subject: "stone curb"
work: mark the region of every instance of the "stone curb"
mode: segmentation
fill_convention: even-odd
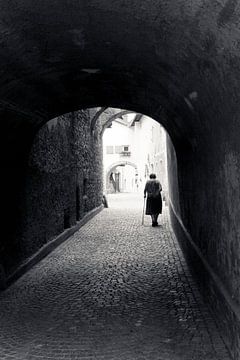
[[[85,215],[82,219],[77,222],[77,224],[66,230],[55,238],[45,245],[36,253],[31,257],[24,263],[18,267],[16,271],[7,278],[5,282],[5,289],[7,288],[23,275],[44,258],[50,253],[57,247],[65,241],[77,231],[90,220],[101,211],[103,210],[104,206],[100,204],[100,206],[92,210]]]
[[[183,230],[189,242],[189,243],[201,261],[202,264],[209,275],[213,280],[215,285],[231,309],[235,315],[239,322],[240,320],[240,308],[238,304],[234,301],[226,289],[225,286],[217,275],[210,266],[202,254],[198,246],[193,241],[191,236],[184,225],[180,217],[177,213],[171,201],[170,200],[170,205],[174,214],[176,218]]]
[[[217,295],[225,305],[225,309],[232,319],[235,319],[236,323],[240,324],[240,307],[236,302],[231,296],[220,279],[218,275],[214,272],[201,252],[199,248],[194,242],[191,236],[184,225],[173,204],[169,199],[170,208],[178,224],[182,230],[185,237],[189,245],[192,249],[197,257],[199,262],[201,265],[203,273],[205,272],[212,281],[212,285]],[[232,359],[235,359],[232,349],[231,341],[228,336],[225,332],[225,328],[227,325],[220,324],[219,327],[221,331],[226,346]],[[207,293],[210,303],[211,309],[215,316],[218,316],[218,310],[216,308],[215,298],[210,299],[210,295]],[[209,287],[210,290],[211,285],[205,283],[205,289]],[[189,264],[191,268],[194,265]],[[183,253],[185,256],[184,248]],[[173,229],[173,233],[175,237],[175,235]],[[187,257],[186,259],[187,263],[188,261]]]

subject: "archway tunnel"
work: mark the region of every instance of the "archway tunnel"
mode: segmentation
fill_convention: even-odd
[[[136,175],[137,171],[137,167],[136,164],[126,161],[118,161],[120,162],[111,165],[108,170],[105,176],[106,190],[107,193],[115,192],[119,192],[123,190],[124,190],[123,184],[120,185],[119,176],[119,168],[124,167],[130,167],[134,174]]]
[[[173,226],[189,260],[201,276],[203,288],[218,312],[224,314],[223,327],[227,328],[229,346],[235,359],[240,357],[239,333],[240,265],[239,238],[240,156],[239,133],[240,82],[239,43],[239,4],[235,1],[213,1],[209,4],[198,1],[108,1],[54,1],[50,3],[44,0],[36,2],[25,0],[13,7],[10,1],[1,1],[1,51],[0,107],[1,121],[2,207],[4,211],[3,226],[8,231],[1,242],[1,277],[4,284],[4,273],[10,277],[21,264],[39,248],[28,243],[28,235],[24,235],[27,219],[25,215],[28,204],[29,155],[35,145],[44,156],[44,143],[34,143],[37,134],[49,120],[70,112],[69,118],[82,129],[82,143],[87,142],[87,146],[81,148],[82,164],[87,168],[85,161],[91,162],[90,148],[96,148],[92,153],[96,154],[100,146],[98,115],[110,108],[118,108],[148,115],[163,125],[169,134],[168,151],[171,214]],[[76,178],[69,186],[75,194],[84,194],[86,187],[96,187],[99,196],[91,205],[71,203],[79,213],[78,220],[84,212],[101,205],[101,183],[90,184],[81,172],[82,188],[76,188]],[[61,147],[63,143],[70,147],[67,161],[74,170],[74,140],[74,131],[66,123],[69,139],[59,131],[56,147]],[[50,153],[52,167],[46,170],[47,163],[41,165],[55,180],[56,174],[53,169],[59,159],[54,158],[54,145]],[[59,232],[72,226],[71,209],[65,208],[64,225]],[[49,241],[54,234],[50,232],[44,235],[40,245]],[[52,127],[59,126],[54,119],[44,129],[51,131]],[[98,154],[97,158],[100,163],[102,157]],[[82,111],[75,116],[77,109]]]

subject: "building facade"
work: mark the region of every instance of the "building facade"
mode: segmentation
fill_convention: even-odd
[[[128,114],[117,119],[112,122],[111,126],[106,129],[103,134],[103,153],[104,175],[104,190],[107,193],[122,192],[142,192],[146,181],[151,173],[155,173],[162,184],[164,194],[168,194],[166,143],[166,134],[164,128],[154,120],[146,116],[132,113],[134,114]]]

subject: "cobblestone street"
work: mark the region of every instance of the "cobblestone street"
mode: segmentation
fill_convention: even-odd
[[[60,359],[163,360],[228,360],[229,356],[211,313],[201,297],[196,284],[189,271],[177,242],[170,228],[166,206],[160,220],[161,226],[152,229],[149,215],[145,220],[145,225],[141,226],[142,206],[142,196],[122,194],[109,196],[109,208],[104,210],[91,220],[69,239],[33,268],[7,290],[0,294],[0,360]]]

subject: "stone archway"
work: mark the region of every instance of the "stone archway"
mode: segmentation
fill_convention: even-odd
[[[115,174],[115,170],[119,167],[125,166],[129,166],[135,169],[135,177],[138,172],[137,165],[131,162],[127,161],[119,161],[110,165],[106,170],[104,176],[104,185],[106,193],[119,192],[120,192],[124,189],[122,187],[122,190],[120,185],[115,183],[116,180],[114,174]],[[113,176],[110,175],[113,174]]]
[[[137,117],[138,114],[133,111],[127,110],[123,110],[118,112],[117,113],[110,116],[102,125],[101,136],[102,136],[106,128],[115,120],[121,117],[122,116],[130,114],[136,114]]]
[[[218,278],[226,305],[223,312],[231,306],[231,310],[226,320],[236,360],[240,355],[239,332],[239,300],[240,296],[239,275],[239,206],[240,190],[239,182],[240,166],[239,120],[240,108],[240,74],[239,23],[240,8],[235,0],[207,2],[176,0],[145,1],[79,0],[38,1],[24,0],[13,6],[11,0],[1,0],[0,29],[1,39],[0,60],[1,68],[0,87],[1,149],[0,153],[3,178],[1,201],[5,214],[3,222],[9,231],[7,243],[11,243],[15,252],[14,241],[18,234],[15,228],[18,220],[19,200],[26,191],[26,164],[34,136],[43,124],[54,117],[73,111],[97,106],[122,108],[148,115],[162,124],[168,132],[176,149],[176,160],[169,144],[170,200],[174,223],[180,234],[185,233],[188,253],[192,243],[214,275],[212,279]],[[176,184],[176,166],[178,170],[179,189]],[[233,325],[228,322],[233,318],[237,318]],[[176,203],[179,194],[180,206]],[[1,253],[6,250],[1,245]]]

